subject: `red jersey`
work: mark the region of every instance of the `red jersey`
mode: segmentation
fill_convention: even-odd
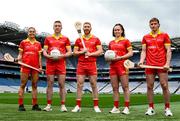
[[[28,39],[21,41],[20,45],[19,46],[19,50],[22,51],[22,62],[37,68],[39,68],[39,55],[42,51],[42,48],[40,42],[36,41],[36,40],[33,42],[32,42]]]
[[[100,45],[101,47],[101,43],[99,39],[100,38],[98,38],[93,35],[91,35],[89,39],[86,39],[83,35],[83,40],[87,49],[89,50],[87,51],[91,53],[97,51],[97,49]],[[78,56],[78,61],[89,62],[96,62],[96,57],[90,56],[92,57],[85,58],[85,54],[82,54]],[[80,49],[78,50],[83,50],[83,45],[80,38],[78,38],[75,42],[75,46],[73,47]]]
[[[164,66],[166,62],[166,50],[165,45],[166,45],[170,46],[171,44],[170,38],[169,37],[167,33],[162,33],[159,31],[157,35],[158,36],[153,36],[152,33],[148,34],[143,37],[142,44],[144,46],[146,46],[146,64],[149,65],[160,66]]]
[[[125,37],[122,37],[117,40],[112,40],[109,44],[109,50],[113,50],[116,54],[118,56],[122,56],[126,54],[127,54],[129,49],[133,49],[132,48],[131,44],[129,40],[124,38]],[[125,60],[121,60],[117,61],[112,61],[110,65],[111,66],[116,66],[123,65],[123,64]]]
[[[57,38],[53,35],[51,36],[49,36],[45,38],[44,44],[44,48],[46,48],[49,55],[50,53],[50,51],[54,49],[58,49],[62,54],[65,54],[67,52],[66,47],[70,47],[70,40],[66,37],[62,35],[61,35]],[[47,63],[56,62],[63,62],[64,64],[65,60],[64,58],[62,59],[58,59],[60,60],[55,61],[51,59],[47,59]]]

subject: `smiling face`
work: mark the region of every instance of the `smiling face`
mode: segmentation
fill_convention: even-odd
[[[89,35],[91,31],[92,27],[91,29],[91,24],[87,22],[86,21],[83,25],[83,30],[85,35]]]
[[[114,26],[112,31],[113,37],[117,38],[121,37],[125,37],[125,31],[123,25],[122,25],[119,23]]]
[[[60,21],[55,21],[53,26],[54,32],[58,34],[59,33],[61,33],[62,27],[62,25]]]
[[[122,35],[122,31],[123,32],[121,27],[119,26],[115,26],[114,29],[114,34],[116,38],[118,38]]]
[[[34,37],[35,39],[36,31],[34,27],[30,27],[28,30],[28,37],[33,39]]]

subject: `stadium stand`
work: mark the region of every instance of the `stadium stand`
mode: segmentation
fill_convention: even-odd
[[[20,69],[19,65],[18,65],[14,63],[4,61],[3,58],[4,53],[9,53],[15,57],[17,57],[18,51],[18,44],[19,44],[21,40],[25,39],[27,35],[27,33],[26,29],[20,29],[18,25],[14,23],[10,22],[5,22],[4,24],[0,24],[0,93],[7,92],[18,92],[19,84]],[[171,64],[173,69],[173,71],[169,73],[169,81],[170,91],[171,93],[180,94],[180,53],[180,37],[175,37],[177,38],[171,38],[172,42],[172,49],[173,51]],[[98,84],[97,82],[99,94],[100,93],[112,93],[112,88],[110,83],[109,72],[109,64],[104,60],[104,56],[102,55],[97,59],[98,75]],[[137,69],[130,69],[130,82],[129,84],[131,93],[146,93],[146,86],[144,70],[136,68]],[[76,92],[76,73],[77,57],[71,56],[73,57],[68,58],[67,61],[67,67],[66,88],[67,92]],[[138,63],[140,55],[139,51],[141,50],[141,44],[138,40],[138,42],[132,42],[134,52],[135,50],[134,55],[131,59],[133,61]],[[45,75],[40,74],[40,79],[38,83],[38,90],[41,94],[46,92],[46,86],[47,84],[46,79],[46,75]],[[87,78],[83,88],[84,93],[91,93],[92,89],[91,91],[90,85]],[[156,77],[156,83],[155,81],[154,89],[155,93],[162,93],[162,91],[158,80]],[[37,40],[41,42],[43,46],[43,44],[45,36],[49,34],[47,33],[42,33],[38,35],[37,36]],[[57,81],[56,81],[54,85],[54,92],[58,92],[59,91]],[[31,91],[31,82],[29,81],[27,85],[27,92]],[[45,69],[45,59],[43,56],[42,60],[43,64],[43,68]],[[107,51],[107,45],[103,45],[103,49]],[[122,89],[120,85],[119,91],[122,92]]]

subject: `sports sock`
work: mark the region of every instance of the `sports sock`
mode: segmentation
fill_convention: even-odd
[[[38,104],[37,103],[37,98],[32,98],[32,105]]]
[[[18,100],[18,104],[21,105],[23,104],[23,98],[19,98]]]
[[[165,109],[168,108],[170,108],[170,103],[165,103]]]
[[[154,103],[149,103],[149,107],[150,107],[154,109]]]
[[[61,103],[60,101],[61,105],[65,105],[65,101],[61,101]]]
[[[52,100],[47,100],[47,104],[51,104],[50,105],[52,104]]]
[[[81,100],[79,99],[76,100],[76,106],[77,104],[80,108],[81,106]]]
[[[119,101],[114,101],[114,107],[118,108],[119,106]]]
[[[125,101],[124,104],[124,106],[129,108],[129,101]]]
[[[94,99],[93,102],[94,102],[94,106],[98,106],[98,99]]]

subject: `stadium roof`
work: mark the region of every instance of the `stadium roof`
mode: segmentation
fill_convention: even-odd
[[[9,42],[13,43],[17,45],[19,45],[20,41],[26,38],[27,38],[27,33],[28,27],[26,27],[23,29],[19,28],[19,25],[15,23],[6,21],[2,24],[0,22],[0,41],[3,42]],[[48,35],[49,35],[49,33],[43,32],[39,34],[37,34],[37,38],[39,42],[40,41],[42,43],[44,42],[44,38]]]
[[[19,45],[20,41],[26,38],[27,38],[27,31],[28,27],[26,27],[23,29],[19,28],[19,25],[15,23],[6,21],[2,24],[1,22],[0,25],[0,41],[3,42],[8,42],[15,43],[13,44]],[[180,50],[180,37],[174,37],[176,38],[171,38],[172,44],[172,48],[175,49]],[[40,41],[43,45],[44,40],[47,35],[49,35],[49,33],[43,32],[37,35],[37,40]],[[132,44],[133,50],[137,50],[137,51],[141,50],[141,42],[139,41],[134,41],[136,42],[132,42]],[[106,44],[105,46],[104,44],[103,47],[106,51],[107,47]]]

